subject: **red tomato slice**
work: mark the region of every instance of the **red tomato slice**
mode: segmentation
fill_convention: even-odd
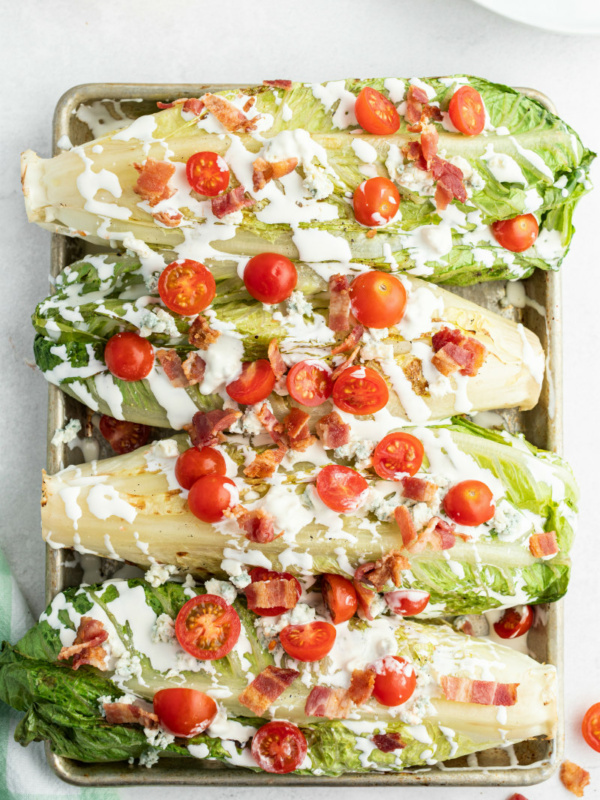
[[[384,593],[384,600],[392,612],[397,615],[404,616],[413,616],[422,612],[428,604],[431,596],[428,592],[420,590],[398,590]]]
[[[373,467],[378,475],[385,480],[397,480],[397,473],[407,473],[411,476],[415,475],[421,467],[424,455],[424,448],[420,440],[408,433],[398,432],[386,435],[376,447],[373,454]]]
[[[334,624],[337,625],[350,619],[357,611],[358,603],[356,591],[351,581],[343,577],[336,574],[325,574],[322,579],[322,593],[324,601],[331,615]]]
[[[176,638],[183,649],[194,657],[200,660],[215,660],[223,657],[231,651],[237,642],[241,631],[240,619],[234,608],[226,603],[220,596],[206,594],[197,596],[186,602],[177,615],[175,627]]]
[[[582,727],[582,732],[584,739],[589,746],[596,751],[600,753],[600,703],[596,703],[590,707],[583,718]]]
[[[390,100],[378,91],[370,87],[364,87],[358,95],[355,105],[355,114],[359,125],[369,133],[377,135],[387,135],[395,133],[400,128],[400,119],[397,109]]]
[[[382,226],[390,222],[397,213],[400,202],[400,196],[396,187],[389,179],[382,177],[375,177],[367,180],[360,184],[354,193],[353,203],[356,220],[361,224],[370,227]]]
[[[343,411],[356,415],[370,415],[380,410],[387,404],[389,397],[389,391],[386,383],[379,373],[369,367],[359,366],[353,366],[343,371],[335,382],[332,395],[334,404]]]
[[[226,386],[227,394],[235,401],[241,404],[253,405],[266,399],[273,390],[276,382],[273,370],[268,360],[260,359],[252,362],[243,362],[241,376]]]
[[[226,190],[230,181],[230,174],[228,166],[224,159],[216,153],[208,151],[202,151],[191,156],[186,165],[186,174],[188,182],[194,191],[202,195],[212,197]]]
[[[226,474],[226,465],[224,457],[219,451],[212,447],[205,446],[199,450],[194,447],[192,447],[180,454],[175,465],[175,476],[179,484],[185,489],[191,489],[194,483],[201,477],[212,474],[220,475],[222,476]]]
[[[118,454],[124,454],[132,451],[144,445],[148,440],[150,433],[150,429],[148,426],[128,421],[117,420],[107,415],[102,415],[100,419],[99,426],[100,432],[109,443],[113,450]]]
[[[293,263],[286,257],[273,253],[263,253],[251,258],[244,270],[243,279],[248,292],[256,299],[267,304],[277,304],[282,302],[290,296],[297,284],[297,270]]]
[[[317,474],[316,486],[319,496],[323,503],[333,510],[340,513],[350,513],[356,511],[364,501],[364,494],[368,489],[367,481],[355,470],[349,467],[334,464],[325,467]]]
[[[487,485],[478,480],[467,480],[452,486],[444,497],[443,506],[446,514],[455,522],[467,526],[476,526],[488,521],[494,516],[495,508],[493,501],[493,494]]]
[[[251,583],[267,581],[275,579],[290,579],[295,581],[297,594],[298,601],[302,593],[302,589],[300,584],[294,576],[286,572],[282,573],[268,570],[262,567],[255,567],[250,572]],[[248,602],[248,607],[257,614],[264,617],[275,616],[286,612],[288,609],[281,607],[262,608],[254,607]]]
[[[253,737],[251,748],[252,756],[260,768],[269,773],[284,774],[295,771],[304,761],[307,751],[307,743],[303,734],[297,726],[285,721],[272,721],[262,726]]]
[[[374,663],[372,667],[376,674],[373,695],[382,705],[391,707],[403,704],[411,697],[416,687],[416,674],[412,664],[404,658],[396,656],[385,656]]]
[[[532,214],[525,214],[506,220],[497,221],[492,224],[492,231],[494,236],[500,245],[506,249],[513,252],[522,252],[530,248],[534,243],[538,237],[539,231],[539,226],[536,217]]]
[[[169,264],[161,273],[158,283],[158,292],[165,305],[172,311],[181,315],[193,316],[199,313],[207,308],[215,297],[216,291],[216,285],[213,275],[202,263],[187,259]]]
[[[331,378],[332,373],[328,366],[317,361],[310,360],[297,363],[288,372],[286,380],[287,388],[292,398],[302,405],[312,407],[320,405],[330,397],[333,390],[333,382]]]
[[[352,312],[359,323],[371,328],[387,328],[398,324],[404,316],[407,299],[406,291],[400,280],[394,276],[377,270],[372,270],[355,278],[350,287],[350,293]]]
[[[505,610],[502,616],[498,621],[494,623],[494,630],[499,637],[505,639],[511,639],[520,637],[529,631],[534,621],[534,612],[531,606],[527,605],[523,605]]]
[[[217,713],[217,704],[212,698],[200,691],[189,688],[167,688],[158,691],[154,696],[153,701],[154,711],[157,715],[162,726],[177,737],[193,737],[205,731],[213,721]]]
[[[214,523],[222,520],[224,511],[236,503],[238,499],[238,492],[234,482],[230,479],[221,475],[210,474],[198,478],[191,487],[187,500],[190,511],[199,519],[208,523]]]
[[[146,339],[133,332],[126,331],[115,334],[107,341],[104,352],[104,357],[108,370],[115,376],[125,381],[136,381],[145,378],[151,371],[154,365],[154,349],[151,343]]]
[[[480,94],[472,86],[462,86],[455,92],[450,101],[449,108],[449,113],[452,124],[463,134],[471,136],[480,134],[483,130],[485,125],[485,108]]]
[[[298,661],[307,662],[313,662],[321,660],[331,651],[336,639],[336,628],[328,622],[317,621],[311,623],[296,625],[289,625],[280,632],[280,642],[287,654]]]

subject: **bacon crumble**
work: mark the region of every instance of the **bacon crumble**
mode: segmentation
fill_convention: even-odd
[[[530,536],[529,543],[530,550],[533,556],[537,558],[552,556],[556,555],[559,551],[556,534],[556,532],[552,531],[551,532],[535,533]]]
[[[389,732],[391,733],[378,734],[374,735],[372,741],[379,750],[386,753],[405,748],[405,744],[402,740],[399,733],[395,732]]]
[[[206,317],[200,314],[191,323],[188,333],[188,342],[194,347],[201,350],[207,350],[211,344],[217,341],[220,335],[219,331],[212,329]]]
[[[133,165],[139,174],[137,181],[132,190],[145,200],[153,207],[163,200],[170,198],[176,191],[168,187],[168,183],[175,173],[175,165],[166,161],[159,161],[149,157],[144,164],[133,163]]]
[[[109,724],[138,724],[150,730],[156,730],[159,726],[159,719],[157,715],[135,704],[130,704],[117,702],[103,703],[106,720]]]
[[[247,477],[254,478],[268,478],[272,476],[288,450],[289,449],[280,443],[280,447],[268,449],[256,455],[252,462],[244,469],[244,473]]]
[[[255,119],[248,119],[242,111],[237,108],[234,104],[222,97],[207,92],[200,100],[208,111],[215,116],[228,131],[233,132],[241,130],[245,132],[255,131],[256,125]]]
[[[585,788],[590,782],[590,773],[581,767],[570,761],[566,760],[562,763],[560,770],[560,779],[566,789],[574,794],[578,797],[583,797]]]
[[[253,162],[253,185],[254,191],[260,191],[272,180],[276,180],[281,178],[295,170],[298,165],[298,158],[289,158],[274,162],[270,162],[260,157]]]
[[[275,518],[263,509],[248,510],[243,506],[238,504],[224,511],[224,516],[234,518],[239,526],[244,532],[247,539],[252,542],[259,543],[267,543],[272,541],[280,535],[275,533]]]
[[[101,644],[109,638],[102,622],[87,616],[83,616],[80,621],[73,644],[69,646],[63,646],[58,655],[58,660],[66,660],[72,657],[72,669],[76,670],[85,665],[91,665],[102,671],[108,669],[105,662],[106,652]]]
[[[277,382],[285,373],[287,368],[279,350],[278,341],[275,337],[269,342],[268,349],[268,359],[274,374]]]
[[[520,683],[499,683],[494,681],[474,680],[462,677],[448,676],[441,676],[440,682],[445,698],[457,702],[499,706],[513,706],[517,701],[517,689]]]
[[[186,379],[187,379],[187,385],[190,386],[198,384],[202,382],[204,378],[206,363],[196,352],[190,352],[182,364],[182,369]]]
[[[350,326],[350,315],[351,309],[349,289],[349,283],[347,277],[342,274],[335,274],[329,278],[329,291],[330,305],[329,312],[328,327],[335,332],[344,332],[348,330]]]
[[[156,352],[156,356],[166,375],[171,384],[177,388],[186,388],[189,384],[187,377],[183,368],[182,360],[175,350],[159,349]]]
[[[261,608],[277,608],[292,609],[297,605],[298,599],[297,585],[295,580],[287,578],[273,578],[263,581],[255,581],[244,588],[244,592],[247,599],[248,605],[250,609]]]
[[[365,581],[371,584],[377,591],[381,591],[386,584],[390,581],[398,588],[402,582],[402,571],[410,569],[410,565],[407,559],[397,550],[392,551],[376,561],[361,565],[355,572],[354,579],[359,582]]]
[[[333,411],[318,420],[316,424],[316,431],[325,449],[335,449],[343,446],[349,443],[351,438],[351,426],[343,421],[338,412]]]
[[[258,716],[263,715],[273,702],[301,675],[297,670],[277,667],[270,665],[261,672],[254,679],[243,691],[239,696],[239,702]]]
[[[352,351],[360,341],[365,330],[363,326],[359,324],[354,326],[350,334],[340,343],[330,350],[332,356],[342,353]]]
[[[291,90],[292,86],[292,80],[275,79],[277,80],[263,80],[263,85],[274,88],[279,88],[285,91]]]
[[[182,426],[190,435],[193,445],[199,449],[205,446],[212,446],[219,443],[225,439],[221,432],[230,427],[241,416],[241,412],[229,409],[225,410],[216,409],[208,412],[198,412],[193,416],[191,425]]]
[[[241,185],[219,196],[211,198],[211,209],[213,214],[220,219],[243,208],[252,206],[255,202],[253,198],[249,197],[245,197],[245,188]]]
[[[442,374],[447,376],[458,370],[463,375],[472,377],[478,374],[485,361],[487,350],[483,344],[473,337],[467,337],[460,330],[444,327],[432,336],[432,345],[434,352],[432,363]]]

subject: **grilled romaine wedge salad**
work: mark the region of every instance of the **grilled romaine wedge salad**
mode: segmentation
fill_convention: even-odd
[[[447,291],[413,277],[389,274],[354,263],[296,264],[281,258],[298,280],[283,302],[259,302],[248,289],[259,295],[252,281],[255,260],[246,265],[241,280],[232,261],[208,261],[207,281],[214,279],[214,298],[206,296],[207,308],[195,318],[186,314],[161,283],[162,276],[183,269],[173,253],[154,253],[151,263],[127,256],[94,255],[67,268],[57,277],[54,294],[39,304],[34,315],[36,361],[46,378],[93,409],[119,419],[178,429],[190,423],[194,413],[249,399],[234,388],[246,362],[257,361],[264,375],[266,394],[275,387],[274,403],[289,393],[299,402],[314,405],[310,373],[328,384],[347,367],[365,365],[381,383],[380,391],[389,393],[388,411],[399,420],[417,423],[446,418],[455,413],[518,406],[526,410],[537,403],[544,374],[544,355],[538,338],[528,329]],[[141,373],[124,374],[109,357],[114,335],[126,330],[138,347],[149,351]]]
[[[459,418],[447,425],[399,429],[385,410],[353,425],[358,438],[334,450],[331,441],[345,424],[340,415],[328,415],[316,425],[322,439],[310,436],[297,408],[271,431],[279,441],[278,447],[261,430],[260,418],[269,423],[268,407],[250,408],[240,420],[231,412],[197,412],[191,436],[196,448],[184,433],[117,457],[66,469],[44,479],[42,506],[43,537],[53,547],[68,547],[142,565],[167,564],[192,573],[207,572],[244,581],[253,566],[300,575],[338,574],[350,580],[366,615],[374,617],[403,590],[418,590],[426,600],[422,615],[461,614],[559,599],[567,589],[578,490],[569,467],[557,456],[532,447],[521,437],[490,431]],[[227,423],[245,433],[214,434]]]
[[[5,643],[0,654],[0,699],[26,714],[14,733],[21,744],[47,739],[56,754],[86,762],[136,760],[150,767],[161,756],[187,756],[272,772],[336,776],[344,772],[398,771],[412,765],[425,765],[536,736],[553,737],[556,723],[555,670],[515,650],[453,631],[449,626],[416,623],[391,614],[370,622],[356,618],[333,625],[317,585],[305,584],[301,599],[293,611],[273,616],[247,610],[253,600],[282,594],[281,581],[265,576],[243,600],[232,584],[212,580],[199,587],[189,580],[184,584],[118,580],[70,589],[57,595],[37,624],[14,646]]]
[[[587,175],[592,156],[572,129],[537,101],[515,90],[474,77],[456,76],[447,78],[351,80],[314,84],[291,83],[209,93],[136,120],[127,127],[46,160],[27,150],[21,161],[27,216],[47,229],[102,244],[120,244],[144,252],[144,243],[174,248],[201,261],[226,253],[239,259],[267,251],[308,262],[339,260],[399,269],[435,281],[465,285],[487,279],[524,277],[536,269],[557,269],[573,236],[573,208],[589,187]]]

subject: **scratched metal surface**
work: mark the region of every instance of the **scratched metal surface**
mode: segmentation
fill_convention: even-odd
[[[548,779],[562,758],[564,739],[563,692],[562,686],[563,611],[561,602],[547,606],[546,624],[531,630],[528,643],[537,660],[557,665],[559,679],[558,726],[555,740],[537,738],[513,746],[517,764],[505,748],[492,748],[477,754],[475,767],[473,756],[456,759],[429,768],[417,767],[398,773],[347,774],[335,778],[260,773],[197,759],[162,759],[151,769],[125,762],[86,764],[58,756],[46,746],[47,760],[58,776],[71,783],[84,786],[169,785],[196,786],[231,786],[320,785],[361,787],[426,785],[449,786],[521,786],[534,784]],[[490,282],[463,288],[445,287],[497,313],[523,323],[538,335],[547,354],[548,366],[539,403],[533,410],[523,412],[513,409],[500,412],[511,431],[521,431],[535,445],[560,453],[562,449],[562,367],[560,274],[537,272],[525,282],[527,294],[546,310],[546,320],[529,306],[523,309],[500,305],[505,296],[506,281]],[[92,84],[74,87],[63,95],[56,107],[53,128],[54,153],[58,152],[57,142],[65,133],[76,146],[93,138],[88,127],[73,114],[81,104],[105,101],[106,114],[114,119],[133,118],[156,111],[155,103],[232,87],[228,85]],[[47,468],[51,474],[80,459],[77,451],[49,446],[52,435],[67,419],[79,418],[85,435],[94,435],[89,412],[82,404],[63,394],[57,387],[49,385]],[[48,603],[61,589],[81,583],[82,567],[72,567],[72,552],[46,547],[46,593]],[[53,234],[51,248],[51,275],[56,276],[66,265],[99,248],[87,245],[84,241]],[[521,89],[524,93],[537,99],[554,112],[555,108],[548,98],[535,90]],[[109,576],[116,563],[98,557],[100,571]],[[108,445],[101,443],[101,458],[110,455]]]

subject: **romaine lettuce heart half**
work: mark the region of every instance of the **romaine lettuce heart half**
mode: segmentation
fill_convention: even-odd
[[[134,121],[130,126],[44,161],[28,150],[22,160],[23,186],[29,219],[49,229],[97,243],[120,243],[144,252],[144,243],[193,251],[198,261],[224,252],[240,258],[271,250],[301,260],[351,260],[386,267],[392,259],[399,268],[436,282],[466,285],[486,279],[519,278],[531,274],[534,268],[557,269],[573,235],[572,215],[575,205],[589,187],[587,175],[594,155],[583,147],[576,133],[537,101],[507,87],[473,77],[412,79],[442,111],[442,122],[436,122],[439,155],[461,169],[469,196],[464,204],[453,202],[443,213],[435,211],[433,178],[402,156],[402,147],[420,136],[407,130],[405,119],[393,136],[372,136],[358,129],[354,115],[354,99],[365,85],[373,86],[398,104],[402,119],[409,81],[389,79],[335,81],[324,84],[294,84],[289,92],[262,86],[218,93],[241,108],[255,100],[248,114],[257,128],[249,133],[230,133],[207,111],[199,118],[180,105]],[[235,180],[256,202],[250,207],[217,220],[209,201],[191,191],[185,176],[185,162],[198,151],[213,151],[225,158]],[[373,233],[356,222],[349,197],[366,177],[392,177],[402,194],[401,210],[392,222]],[[446,112],[451,98],[458,87],[469,84],[480,92],[487,111],[487,125],[481,136],[467,137],[455,131]],[[492,222],[534,212],[541,226],[536,245],[519,255],[499,247],[489,227]],[[170,186],[174,193],[152,206],[133,191],[139,175],[134,166],[148,158],[171,161],[176,167]],[[255,191],[252,176],[254,160],[298,159],[294,172]]]
[[[278,644],[272,652],[259,640],[261,623],[239,598],[234,604],[243,625],[239,641],[227,657],[211,662],[200,662],[184,652],[172,636],[171,622],[187,599],[205,591],[203,587],[187,588],[171,582],[155,587],[138,579],[69,589],[56,596],[40,620],[14,647],[5,642],[0,655],[0,699],[25,714],[15,730],[15,739],[24,745],[37,740],[48,740],[56,754],[85,762],[125,761],[136,757],[149,766],[159,757],[190,756],[257,769],[248,749],[252,735],[267,719],[253,717],[237,698],[242,690],[264,667],[278,662],[300,670],[301,675],[273,704],[264,717],[289,720],[299,726],[308,741],[308,755],[297,774],[338,775],[347,772],[398,771],[413,765],[428,764],[538,736],[553,737],[556,724],[555,670],[509,648],[459,634],[444,625],[427,625],[388,618],[369,623],[357,620],[337,626],[337,640],[328,658],[314,665],[290,661]],[[417,674],[417,689],[404,705],[389,709],[372,699],[352,712],[349,719],[330,721],[305,716],[304,705],[312,685],[348,686],[352,669],[365,668],[384,653],[398,655],[411,661]],[[134,698],[151,701],[156,690],[183,685],[212,695],[220,708],[216,719],[206,732],[188,740],[148,731],[136,725],[109,724],[103,716],[103,703],[114,701],[132,702]],[[71,644],[83,615],[100,621],[108,633],[104,672],[85,665],[76,671],[57,659],[62,646]],[[517,684],[516,703],[504,708],[447,700],[440,681],[443,676]],[[386,754],[374,745],[373,736],[379,732],[397,732],[405,748]]]

